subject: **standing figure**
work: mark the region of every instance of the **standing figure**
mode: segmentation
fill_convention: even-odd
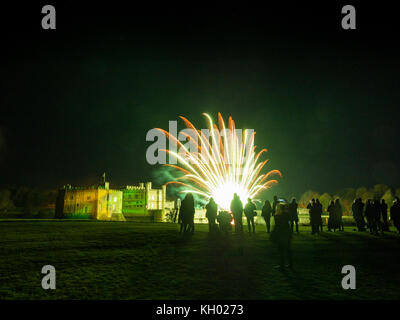
[[[388,217],[388,213],[387,211],[388,207],[384,199],[381,200],[381,204],[380,209],[381,209],[382,225],[382,233],[385,231],[389,231]]]
[[[277,197],[276,194],[273,198],[272,211],[272,216],[274,217],[276,211],[276,207],[279,202]]]
[[[342,207],[340,203],[339,199],[336,199],[334,207],[334,211],[335,219],[337,222],[339,227],[339,231],[344,231],[344,227],[343,220],[342,215],[343,217],[343,212]]]
[[[329,215],[328,222],[328,230],[330,233],[333,228],[335,232],[336,231],[337,225],[335,220],[334,207],[334,201],[332,200],[329,205],[327,209]]]
[[[254,218],[257,214],[255,210],[256,210],[256,206],[255,205],[249,197],[246,205],[245,206],[244,211],[247,221],[249,232],[250,234],[251,232],[251,225],[252,227],[253,233],[255,233],[255,227]]]
[[[377,227],[376,222],[373,205],[371,199],[368,199],[366,204],[365,215],[365,216],[367,220],[367,224],[371,234],[377,234]]]
[[[262,209],[262,214],[261,214],[265,221],[267,230],[267,233],[270,233],[270,221],[271,217],[272,209],[270,202],[267,200],[266,199],[264,205]]]
[[[194,198],[192,194],[191,193],[187,193],[184,200],[182,201],[181,206],[181,210],[180,214],[182,219],[181,231],[182,229],[182,224],[184,233],[189,232],[194,233],[194,216],[195,212],[194,203]]]
[[[323,223],[322,219],[323,207],[319,200],[320,199],[316,199],[316,204],[315,202],[316,209],[316,213],[315,211],[316,217],[316,221],[317,227],[316,225],[317,230],[319,227],[321,232],[323,231]]]
[[[364,203],[363,203],[361,198],[358,198],[353,202],[352,207],[353,216],[357,226],[359,232],[360,231],[365,231],[365,223],[363,213]]]
[[[180,233],[185,232],[186,232],[187,225],[187,221],[186,219],[187,215],[185,212],[186,205],[184,204],[187,203],[183,200],[179,209],[178,220],[179,225],[180,223]]]
[[[288,204],[284,203],[280,203],[276,205],[275,218],[275,225],[270,238],[273,243],[275,243],[278,248],[280,257],[280,265],[277,266],[277,268],[282,269],[285,264],[285,259],[288,262],[287,267],[291,268],[293,267],[291,247],[291,243],[292,233],[290,229],[289,222],[290,221]]]
[[[316,209],[317,211],[316,205],[314,197],[307,206],[307,209],[309,209],[309,212],[310,222],[312,230],[312,234],[319,233],[319,223],[317,219],[316,218]]]
[[[218,207],[213,198],[210,198],[210,199],[207,205],[206,206],[206,216],[209,222],[209,232],[211,232],[215,231],[216,225],[216,220]]]
[[[364,206],[365,206],[361,198],[358,198],[358,202],[359,222],[359,226],[358,226],[360,231],[366,231],[366,227],[365,229],[366,223],[364,217]]]
[[[235,192],[234,195],[232,202],[231,200],[231,203],[230,208],[233,215],[235,226],[235,232],[242,232],[243,230],[242,220],[243,212],[243,205],[239,197]]]
[[[383,233],[384,232],[383,227],[381,221],[381,205],[379,200],[377,199],[375,199],[372,204],[373,219],[375,223],[376,229],[376,230],[375,234],[377,235],[379,231]]]
[[[354,222],[355,220],[357,227],[358,225],[358,223],[357,222],[359,218],[358,214],[358,210],[357,206],[358,202],[358,198],[354,200],[352,205],[351,208],[353,216]]]
[[[289,205],[289,210],[290,226],[292,234],[293,232],[294,223],[296,226],[296,230],[297,234],[299,232],[298,223],[299,220],[298,215],[298,210],[297,212],[298,205],[295,198],[293,198],[291,203]]]
[[[390,220],[394,222],[393,223],[399,233],[400,233],[400,201],[399,197],[395,197],[395,201],[394,201],[392,206],[390,209]]]
[[[180,233],[184,232],[185,233],[189,231],[195,232],[194,231],[194,199],[192,194],[191,193],[187,193],[184,199],[181,203],[179,214],[178,222],[181,224],[180,229]]]
[[[177,216],[179,216],[180,209],[181,204],[181,200],[182,199],[178,198],[175,200],[174,207],[175,207],[174,212],[173,222],[176,223]],[[179,217],[178,218],[178,223],[179,221]]]
[[[219,224],[219,227],[220,231],[227,234],[231,231],[232,227],[231,223],[233,219],[231,214],[226,211],[220,211],[217,217],[217,220]]]

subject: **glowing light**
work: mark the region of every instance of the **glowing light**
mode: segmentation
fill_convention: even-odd
[[[260,174],[268,159],[260,163],[259,158],[268,149],[263,149],[255,155],[254,136],[254,131],[249,138],[245,131],[242,137],[235,128],[235,121],[229,116],[227,129],[220,113],[218,113],[219,130],[208,114],[203,114],[208,120],[210,137],[206,136],[202,130],[197,130],[191,122],[181,116],[187,127],[193,131],[195,136],[183,133],[190,143],[195,147],[196,151],[189,150],[188,147],[168,132],[162,129],[158,129],[177,144],[179,151],[161,150],[176,158],[181,165],[165,164],[184,173],[184,175],[173,181],[167,183],[179,184],[188,187],[180,192],[195,193],[207,199],[213,197],[216,203],[224,210],[230,210],[230,204],[233,198],[233,194],[237,193],[244,204],[248,198],[253,198],[261,191],[269,188],[279,181],[269,178],[274,175],[282,176],[279,170],[273,170],[266,173]]]

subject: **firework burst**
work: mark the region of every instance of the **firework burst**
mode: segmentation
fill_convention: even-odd
[[[279,170],[272,170],[266,173],[260,173],[268,160],[262,162],[258,159],[268,149],[263,149],[256,154],[254,143],[255,131],[249,135],[247,130],[242,133],[241,129],[236,129],[234,120],[230,116],[227,128],[220,113],[218,113],[218,127],[207,113],[203,113],[207,120],[209,128],[205,130],[197,130],[191,122],[184,117],[179,117],[185,122],[186,126],[192,134],[181,132],[187,139],[188,143],[184,144],[168,132],[157,128],[179,147],[179,152],[166,149],[162,150],[177,160],[178,165],[170,164],[164,164],[178,170],[184,174],[180,177],[166,184],[178,184],[187,187],[180,192],[186,193],[191,192],[208,199],[212,196],[216,202],[222,209],[229,210],[231,201],[234,193],[238,194],[242,201],[253,198],[261,191],[269,188],[279,181],[270,178],[276,175],[282,176]]]

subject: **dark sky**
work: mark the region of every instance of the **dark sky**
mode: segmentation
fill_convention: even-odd
[[[380,8],[354,3],[357,11],[357,30],[342,30],[341,25],[341,7],[347,3],[336,2],[328,5],[309,3],[241,7],[228,5],[198,7],[171,3],[161,6],[155,3],[145,6],[119,4],[115,1],[94,5],[48,3],[55,5],[57,12],[57,30],[41,30],[41,3],[3,8],[4,18],[1,23],[2,43],[0,142],[0,185],[58,187],[68,183],[75,185],[94,184],[102,172],[107,172],[112,185],[132,184],[153,178],[155,168],[146,163],[145,152],[150,143],[145,140],[147,131],[155,127],[168,128],[168,120],[177,120],[179,115],[187,116],[198,128],[206,127],[202,112],[210,113],[215,119],[219,110],[226,119],[231,114],[239,127],[256,129],[256,145],[268,148],[269,168],[281,170],[284,176],[272,193],[298,196],[307,189],[332,192],[345,187],[371,186],[376,183],[384,183],[397,187],[400,173],[399,128],[399,70],[398,25],[394,8],[380,2]]]

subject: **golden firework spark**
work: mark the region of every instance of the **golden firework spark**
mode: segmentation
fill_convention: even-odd
[[[269,188],[279,181],[270,178],[275,175],[281,176],[280,170],[272,170],[266,173],[260,173],[268,160],[260,162],[259,158],[268,149],[263,149],[255,154],[256,146],[254,146],[254,131],[249,135],[236,129],[234,120],[229,116],[227,129],[220,113],[218,113],[218,119],[219,129],[208,114],[204,113],[209,125],[208,131],[196,129],[192,123],[184,117],[180,117],[194,134],[189,134],[181,132],[195,150],[185,145],[174,136],[162,129],[157,129],[164,133],[170,141],[174,141],[179,148],[179,153],[168,149],[162,150],[177,159],[178,165],[164,164],[185,173],[184,175],[172,181],[167,182],[167,184],[179,184],[188,188],[180,191],[186,193],[195,193],[207,199],[213,197],[215,201],[222,209],[229,210],[231,200],[236,192],[243,202],[249,198],[253,198],[261,191]]]

